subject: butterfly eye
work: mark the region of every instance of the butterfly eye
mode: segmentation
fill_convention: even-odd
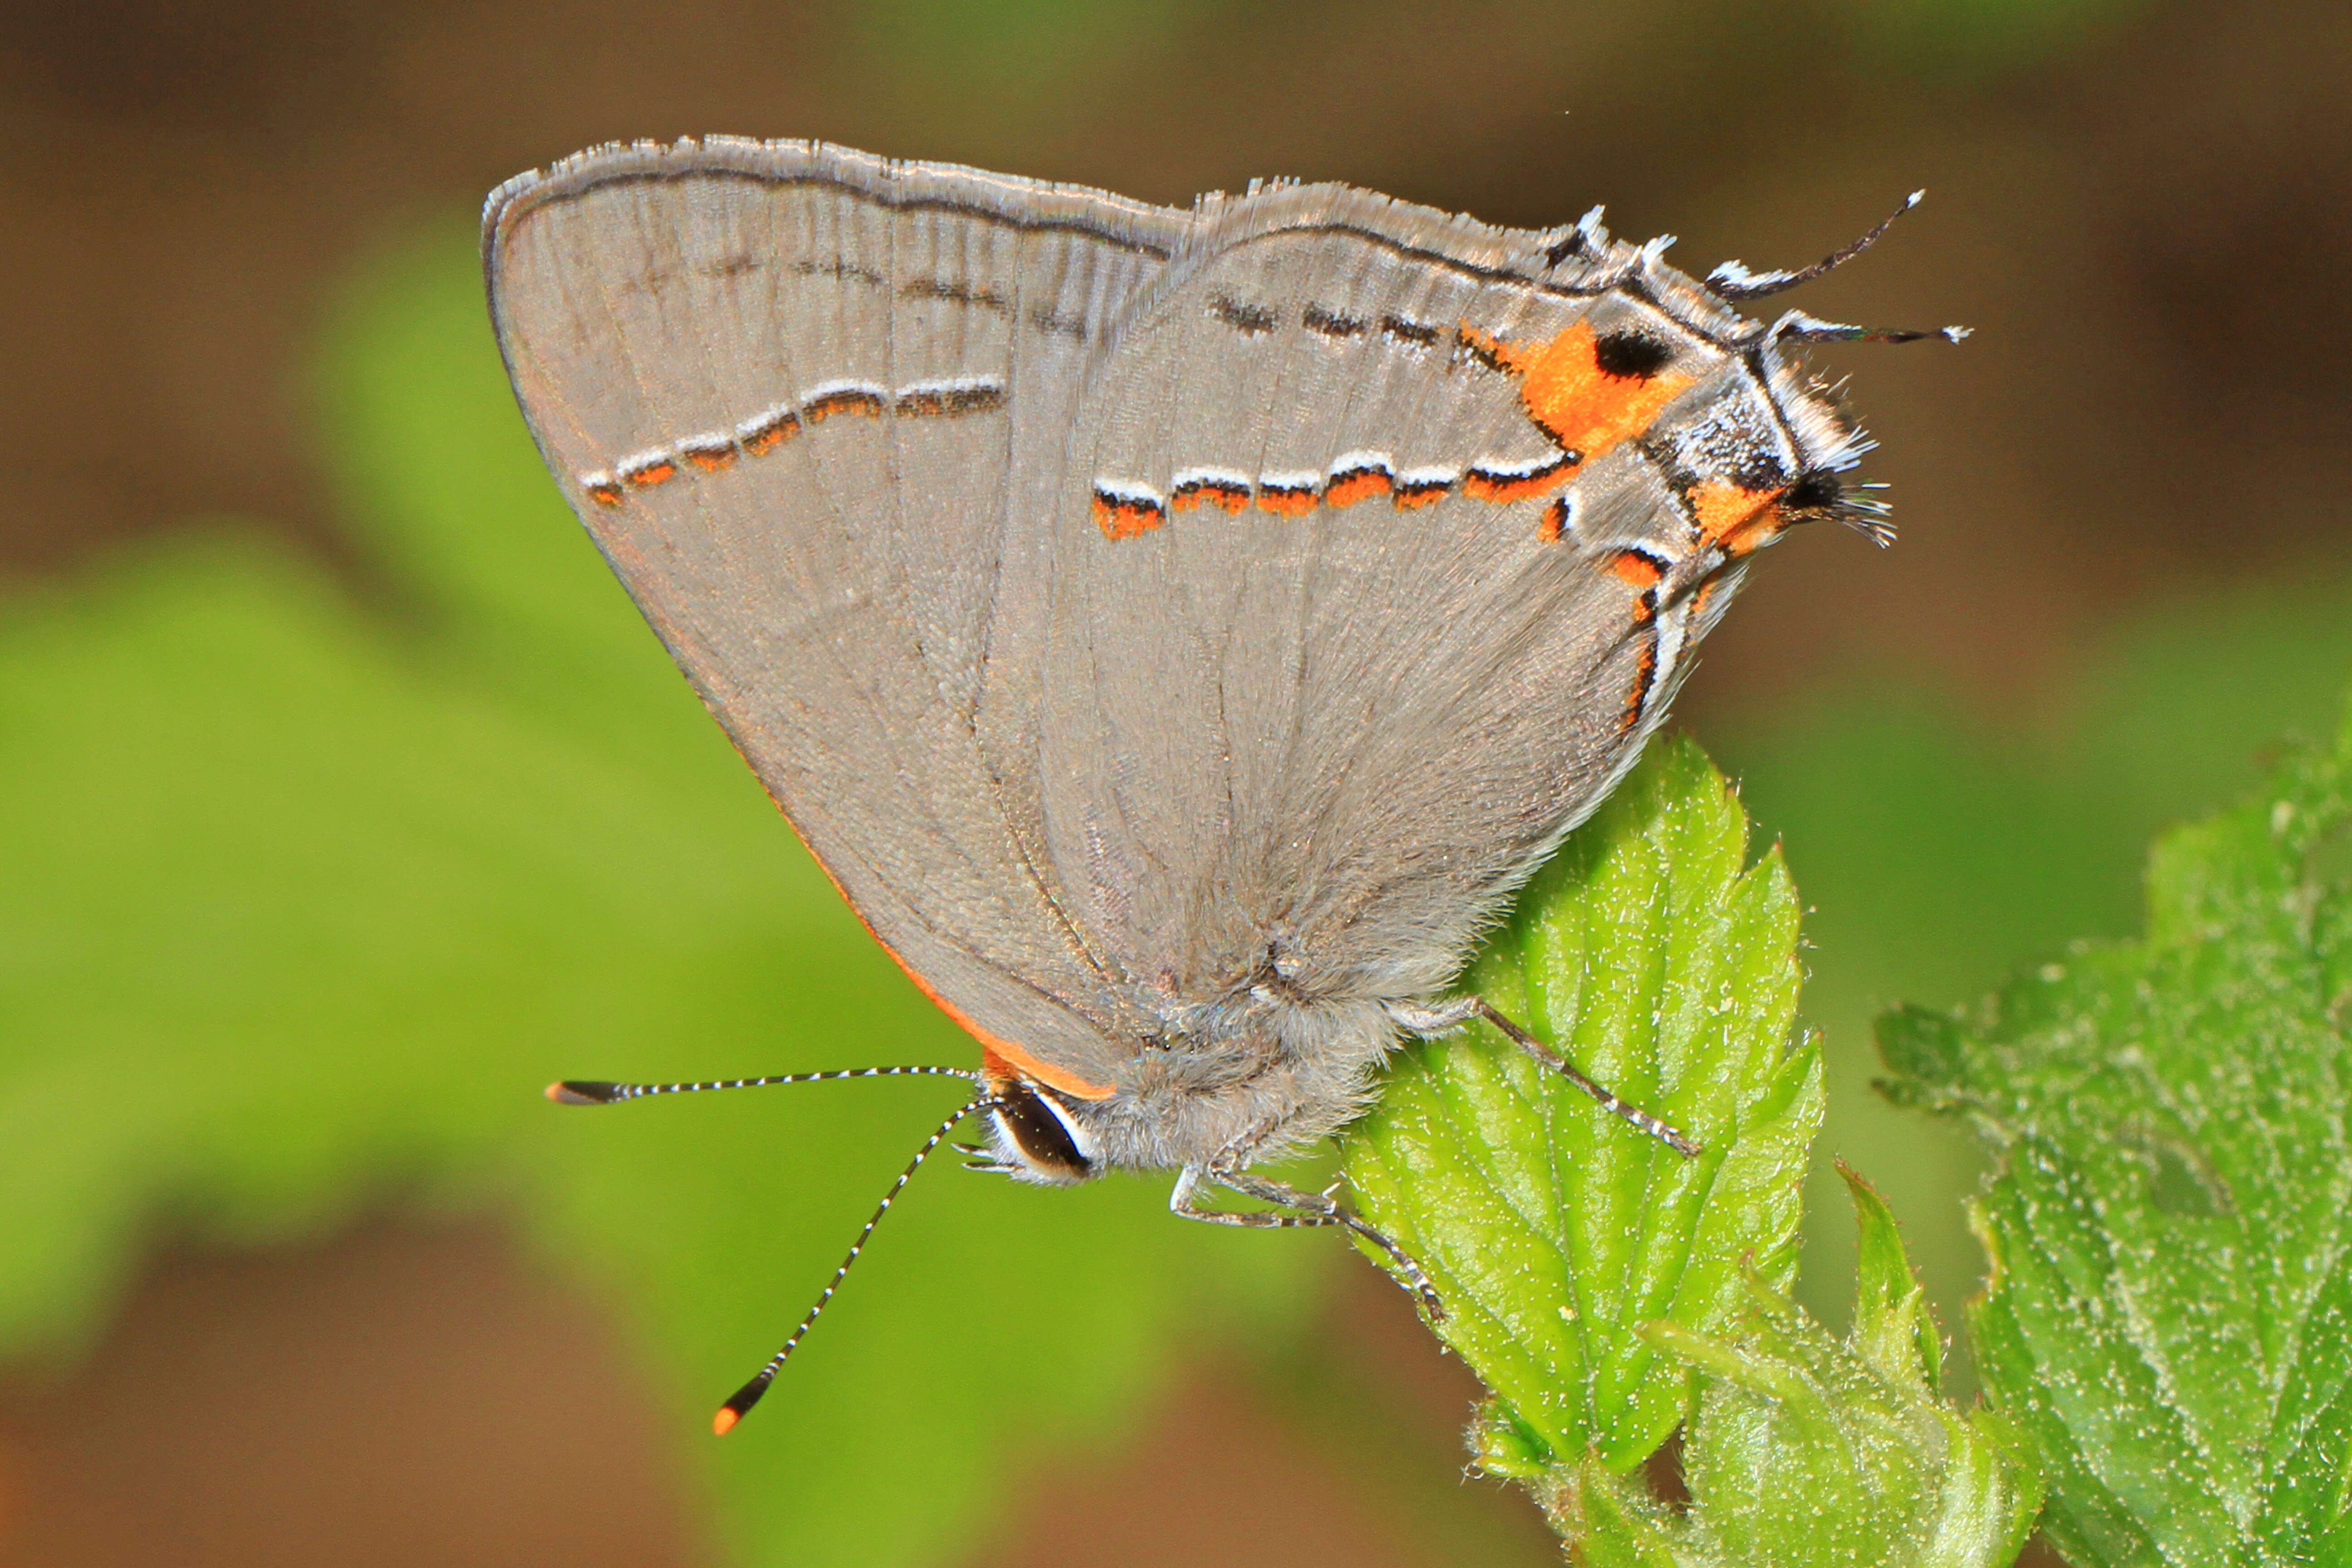
[[[1027,1085],[1015,1082],[998,1090],[998,1103],[990,1113],[1000,1153],[1019,1166],[1019,1173],[1030,1180],[1053,1184],[1081,1183],[1100,1174],[1100,1170],[1083,1146],[1080,1134],[1057,1101]]]

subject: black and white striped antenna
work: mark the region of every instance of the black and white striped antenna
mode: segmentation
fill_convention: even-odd
[[[661,1095],[896,1076],[954,1077],[979,1086],[982,1090],[938,1125],[887,1191],[818,1297],[778,1350],[749,1381],[723,1404],[713,1418],[714,1434],[724,1436],[760,1399],[827,1306],[886,1215],[930,1154],[966,1118],[997,1105],[982,1074],[969,1069],[935,1066],[912,1065],[825,1070],[723,1080],[667,1083],[624,1083],[601,1080],[564,1080],[550,1085],[544,1092],[549,1100],[571,1105],[604,1105]]]
[[[604,1105],[663,1095],[860,1079],[907,1076],[958,1078],[975,1084],[983,1083],[982,1076],[971,1069],[929,1065],[901,1065],[793,1073],[733,1079],[666,1083],[626,1083],[600,1080],[563,1080],[549,1085],[543,1093],[550,1101],[572,1105]]]

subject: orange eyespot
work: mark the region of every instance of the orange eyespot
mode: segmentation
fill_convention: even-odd
[[[1497,339],[1465,324],[1459,331],[1460,341],[1481,363],[1521,379],[1520,399],[1528,416],[1559,445],[1590,461],[1618,443],[1645,432],[1666,405],[1695,383],[1692,375],[1665,370],[1672,346],[1645,334],[1621,331],[1597,338],[1590,323],[1578,321],[1549,342],[1519,342]]]

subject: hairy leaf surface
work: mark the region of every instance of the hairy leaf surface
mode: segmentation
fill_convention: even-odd
[[[2237,808],[2161,839],[2149,865],[2147,936],[2136,942],[2079,947],[1962,1016],[1903,1009],[1883,1019],[1880,1037],[1897,1097],[1969,1117],[2000,1149],[2000,1173],[1971,1213],[1993,1268],[1970,1323],[1983,1382],[2041,1455],[2052,1491],[2044,1529],[2073,1564],[2207,1565],[2352,1561],[2346,1500],[2352,1429],[2352,1147],[2347,1141],[2347,1027],[2352,1022],[2352,908],[2345,850],[2352,816],[2352,725],[2334,747],[2291,757],[2267,788]]]
[[[1797,900],[1777,850],[1748,864],[1748,822],[1734,793],[1693,742],[1663,740],[1535,880],[1473,968],[1467,984],[1625,1099],[1704,1142],[1704,1152],[1688,1160],[1615,1118],[1482,1024],[1415,1049],[1393,1069],[1380,1105],[1346,1141],[1347,1171],[1365,1213],[1426,1268],[1447,1308],[1437,1331],[1495,1392],[1483,1426],[1482,1463],[1501,1473],[1532,1474],[1595,1448],[1612,1469],[1635,1466],[1666,1438],[1690,1405],[1692,1374],[1636,1333],[1639,1324],[1666,1317],[1704,1332],[1722,1326],[1743,1298],[1742,1258],[1777,1289],[1789,1285],[1806,1152],[1822,1110],[1819,1050],[1795,1028]]]

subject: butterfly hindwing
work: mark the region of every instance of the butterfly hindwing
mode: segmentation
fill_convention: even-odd
[[[1234,994],[1263,978],[1269,951],[1287,955],[1285,980],[1307,997],[1417,994],[1446,984],[1480,921],[1620,774],[1659,715],[1656,627],[1641,620],[1641,586],[1610,566],[1629,542],[1687,550],[1687,528],[1672,487],[1628,436],[1696,384],[1719,353],[1684,333],[1669,342],[1675,374],[1534,383],[1524,367],[1539,350],[1571,358],[1608,333],[1674,331],[1664,318],[1544,259],[1540,236],[1488,227],[1329,186],[1277,188],[1214,211],[1120,326],[1118,347],[1096,374],[1056,512],[1040,810],[1058,873],[1093,940],[1181,999]],[[1610,520],[1605,549],[1576,526],[1576,508]]]

